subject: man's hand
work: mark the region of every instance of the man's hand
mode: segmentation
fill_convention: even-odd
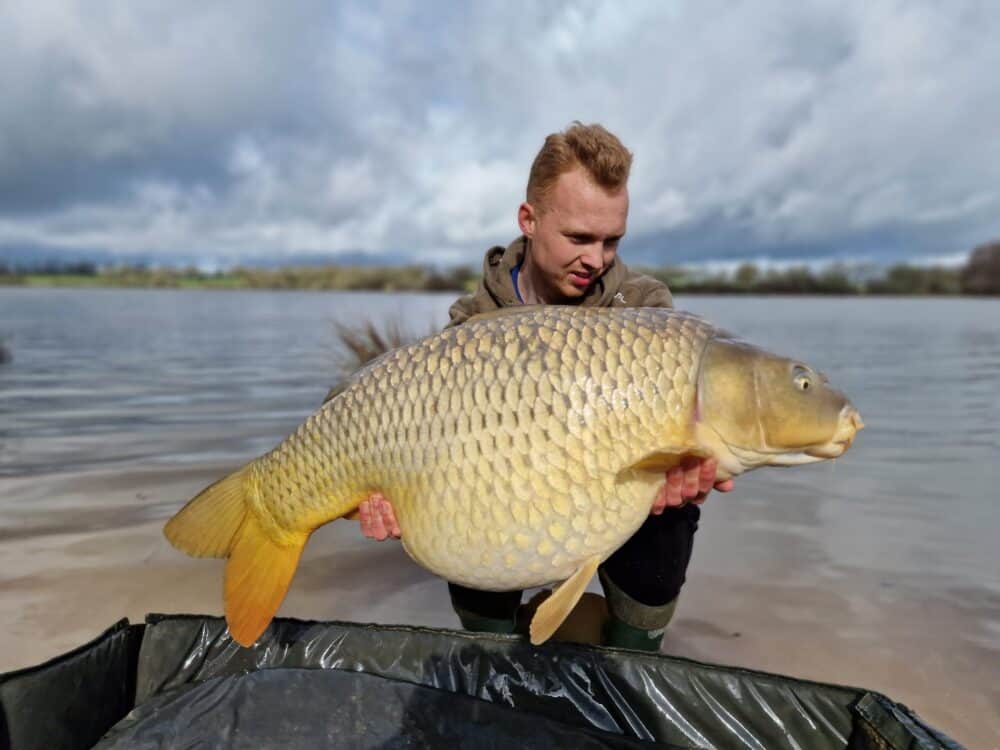
[[[651,515],[660,515],[668,507],[680,507],[689,502],[698,505],[703,503],[713,487],[722,492],[732,491],[734,484],[732,480],[716,481],[717,463],[716,459],[701,459],[694,457],[686,457],[679,465],[666,472],[666,482],[657,495],[651,509]]]
[[[392,507],[388,500],[379,493],[375,493],[361,503],[358,509],[362,533],[367,537],[380,541],[384,541],[388,538],[401,538],[401,532]]]

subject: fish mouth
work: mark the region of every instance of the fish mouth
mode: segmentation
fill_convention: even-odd
[[[729,449],[745,470],[761,465],[780,466],[794,466],[815,463],[825,460],[838,458],[844,454],[852,444],[858,431],[864,428],[864,424],[857,409],[848,403],[842,409],[838,417],[837,427],[829,441],[800,448],[780,449],[758,449],[727,444]]]
[[[840,441],[832,441],[822,445],[809,448],[804,451],[806,455],[820,459],[828,459],[837,458],[844,454],[851,444],[852,440],[844,440]]]
[[[821,445],[813,446],[803,451],[807,455],[821,459],[828,459],[837,458],[844,454],[852,444],[858,432],[865,427],[864,423],[857,409],[850,405],[846,405],[840,415],[837,429],[830,441]]]

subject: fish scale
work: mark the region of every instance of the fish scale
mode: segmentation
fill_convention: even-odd
[[[597,554],[606,557],[641,525],[655,496],[655,477],[637,475],[624,482],[619,475],[628,463],[662,444],[679,440],[693,419],[697,355],[717,329],[697,318],[673,311],[636,309],[610,316],[598,309],[547,307],[530,314],[502,316],[458,328],[387,355],[361,372],[343,391],[281,445],[254,465],[259,505],[268,505],[264,525],[273,522],[275,536],[315,527],[341,515],[376,489],[392,501],[407,552],[419,563],[448,580],[482,589],[501,590],[529,587],[568,577],[584,559]],[[497,527],[509,542],[501,545]]]

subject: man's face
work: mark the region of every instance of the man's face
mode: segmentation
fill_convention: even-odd
[[[518,217],[521,230],[531,241],[531,263],[534,267],[533,280],[547,303],[581,298],[590,286],[608,269],[614,259],[619,241],[626,231],[628,204],[627,187],[609,193],[590,178],[582,167],[577,167],[558,178],[543,206],[522,203]]]

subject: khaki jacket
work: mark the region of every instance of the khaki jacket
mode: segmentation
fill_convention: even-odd
[[[512,285],[511,270],[523,262],[526,241],[523,235],[506,248],[496,246],[487,251],[484,261],[482,280],[473,294],[461,297],[449,308],[450,320],[446,328],[461,324],[474,315],[521,304]],[[651,277],[629,271],[625,264],[617,256],[612,266],[588,291],[579,304],[587,306],[612,307],[672,307],[672,296],[666,285]],[[358,368],[385,351],[384,342],[375,346],[368,356],[353,364],[353,368]],[[343,383],[338,383],[327,394],[324,403],[342,391]]]
[[[496,246],[487,251],[483,266],[483,277],[477,288],[472,294],[461,297],[451,306],[449,327],[463,323],[474,315],[521,304],[518,300],[511,276],[512,269],[522,263],[526,248],[526,238],[521,236],[506,248]],[[672,295],[666,285],[652,277],[630,271],[621,259],[616,257],[611,267],[590,288],[579,304],[586,306],[609,307],[673,307]]]

